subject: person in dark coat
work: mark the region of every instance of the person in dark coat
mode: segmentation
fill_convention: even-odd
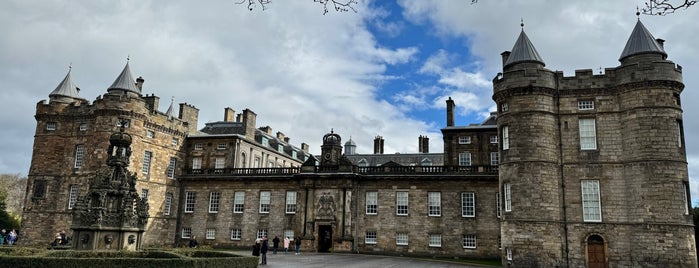
[[[260,256],[261,244],[260,246],[260,241],[259,238],[253,246],[252,249],[252,255],[255,256]]]
[[[299,237],[297,237],[295,241],[296,251],[295,255],[296,255],[300,254],[301,238]]]
[[[279,247],[280,240],[276,235],[275,238],[273,240],[273,254],[277,254],[278,247]]]
[[[263,236],[262,243],[260,251],[261,255],[261,265],[266,265],[267,263],[266,254],[268,251],[268,241],[266,236]]]
[[[196,236],[192,236],[192,237],[189,242],[188,246],[191,248],[196,248],[198,246],[198,242],[196,240]]]

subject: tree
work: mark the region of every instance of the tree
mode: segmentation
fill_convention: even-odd
[[[328,4],[332,4],[331,8],[333,8],[338,12],[346,12],[351,10],[356,12],[355,5],[358,4],[357,0],[312,0],[316,3],[323,5],[324,11],[324,15],[329,13]],[[235,3],[238,4],[243,4],[247,2],[248,3],[247,7],[251,12],[258,3],[264,11],[267,7],[267,5],[271,3],[271,0],[243,0],[240,2]]]
[[[652,0],[644,3],[646,8],[641,9],[641,13],[648,15],[658,15],[662,16],[674,13],[679,10],[683,10],[688,8],[691,6],[696,4],[697,0],[685,0],[681,1],[667,0]]]
[[[0,228],[7,229],[18,229],[20,224],[24,198],[27,182],[27,178],[23,177],[18,174],[0,174]]]

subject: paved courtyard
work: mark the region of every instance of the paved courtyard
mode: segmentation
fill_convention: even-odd
[[[467,265],[455,262],[437,261],[422,260],[413,258],[371,255],[355,254],[315,253],[303,253],[299,255],[292,253],[283,253],[273,254],[269,253],[267,256],[267,265],[259,267],[273,268],[277,267],[292,268],[319,268],[334,267],[363,268],[384,267],[388,268],[395,267],[407,268],[409,267],[432,268],[438,268],[457,267],[461,268],[476,267],[493,267],[489,266]],[[247,256],[251,255],[251,252],[235,251],[236,254]]]

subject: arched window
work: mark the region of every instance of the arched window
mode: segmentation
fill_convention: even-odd
[[[246,168],[246,155],[243,151],[243,153],[241,153],[241,168]]]

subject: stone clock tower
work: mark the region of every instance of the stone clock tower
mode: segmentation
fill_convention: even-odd
[[[321,147],[321,157],[320,162],[321,166],[336,166],[340,164],[340,160],[342,155],[342,150],[341,137],[337,134],[335,134],[332,129],[331,132],[323,136],[323,143]]]

